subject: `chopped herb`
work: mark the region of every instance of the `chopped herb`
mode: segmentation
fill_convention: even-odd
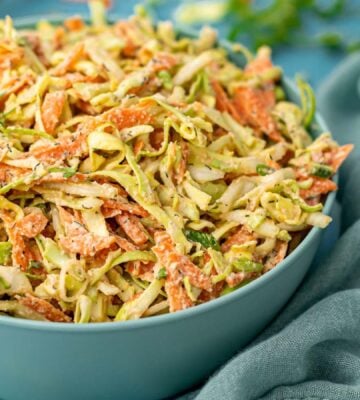
[[[257,171],[258,175],[265,176],[270,174],[274,172],[275,170],[267,165],[263,164],[258,164],[256,167],[256,173]]]
[[[159,269],[158,274],[158,279],[165,279],[167,276],[167,272],[165,268],[163,267]]]
[[[212,248],[216,250],[220,250],[220,246],[216,239],[210,234],[189,229],[185,231],[185,235],[187,239],[193,242],[197,242],[201,244],[203,247],[208,248]]]
[[[334,172],[332,168],[330,166],[322,164],[313,164],[310,174],[322,178],[328,178],[332,176]]]

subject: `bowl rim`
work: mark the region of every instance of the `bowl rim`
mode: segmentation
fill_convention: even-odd
[[[294,260],[300,257],[302,252],[307,250],[313,240],[325,230],[317,227],[312,227],[306,236],[296,248],[282,261],[274,268],[246,285],[230,293],[202,304],[173,313],[169,313],[136,320],[105,322],[96,322],[85,324],[66,323],[29,320],[8,316],[0,316],[0,327],[5,326],[25,329],[35,331],[45,331],[59,333],[75,333],[124,331],[149,328],[191,318],[219,308],[223,305],[234,302],[256,290],[266,285],[274,279],[286,269],[290,268]],[[44,18],[54,23],[60,22],[72,14],[48,14],[46,15],[39,15],[14,19],[15,26],[25,28]],[[282,80],[284,88],[293,95],[298,96],[298,91],[294,82],[289,78],[283,75]],[[333,207],[336,195],[336,191],[332,191],[327,197],[324,203],[323,213],[328,215]],[[322,132],[327,132],[328,128],[320,113],[315,112],[314,122],[320,127]],[[196,35],[196,31],[178,26],[177,30],[190,37]],[[227,50],[231,49],[231,44],[228,40],[219,39],[218,43]],[[338,183],[338,172],[332,178],[335,183]],[[114,20],[119,15],[114,15],[110,20]]]

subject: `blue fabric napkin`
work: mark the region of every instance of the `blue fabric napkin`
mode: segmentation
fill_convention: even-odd
[[[181,400],[217,400],[222,399],[233,400],[349,400],[360,399],[360,157],[360,55],[349,58],[324,83],[319,92],[319,107],[333,132],[334,137],[341,143],[354,143],[358,146],[351,157],[342,168],[338,197],[342,207],[342,223],[341,236],[329,255],[320,263],[315,261],[308,276],[286,307],[271,325],[252,343],[224,366],[197,392],[183,396]]]

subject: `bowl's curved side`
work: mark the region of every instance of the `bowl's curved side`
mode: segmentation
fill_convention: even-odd
[[[2,379],[0,397],[9,400],[22,400],[26,392],[27,397],[39,400],[83,399],[158,399],[172,395],[193,385],[206,377],[233,354],[245,345],[271,321],[292,295],[308,270],[321,238],[321,231],[314,227],[297,249],[276,268],[238,291],[206,304],[179,313],[123,323],[101,324],[92,324],[85,326],[28,321],[5,317],[0,317],[0,340],[3,345],[0,361],[0,375]],[[291,100],[298,101],[297,93],[292,84],[285,78],[284,85]],[[334,192],[327,197],[324,211],[329,214],[335,197]],[[326,126],[317,114],[316,122],[324,132]]]

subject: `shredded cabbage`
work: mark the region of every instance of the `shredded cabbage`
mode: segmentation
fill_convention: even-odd
[[[41,20],[34,29],[16,31],[10,17],[0,22],[1,71],[0,88],[0,313],[36,320],[82,323],[122,321],[179,311],[233,291],[275,267],[299,242],[310,227],[325,228],[332,219],[322,213],[324,196],[337,187],[331,178],[352,149],[351,144],[340,147],[327,132],[313,140],[308,130],[315,111],[315,101],[310,87],[300,80],[301,107],[289,101],[281,86],[281,68],[272,65],[269,48],[261,48],[253,55],[239,43],[230,47],[244,54],[247,62],[242,68],[234,64],[217,42],[217,33],[210,28],[204,27],[197,38],[178,37],[171,22],[152,23],[142,8],[130,19],[108,23],[105,0],[90,0],[90,24],[77,17],[66,20],[62,28]],[[224,7],[217,4],[210,7],[194,7],[196,12],[202,9],[206,18],[221,13]]]

